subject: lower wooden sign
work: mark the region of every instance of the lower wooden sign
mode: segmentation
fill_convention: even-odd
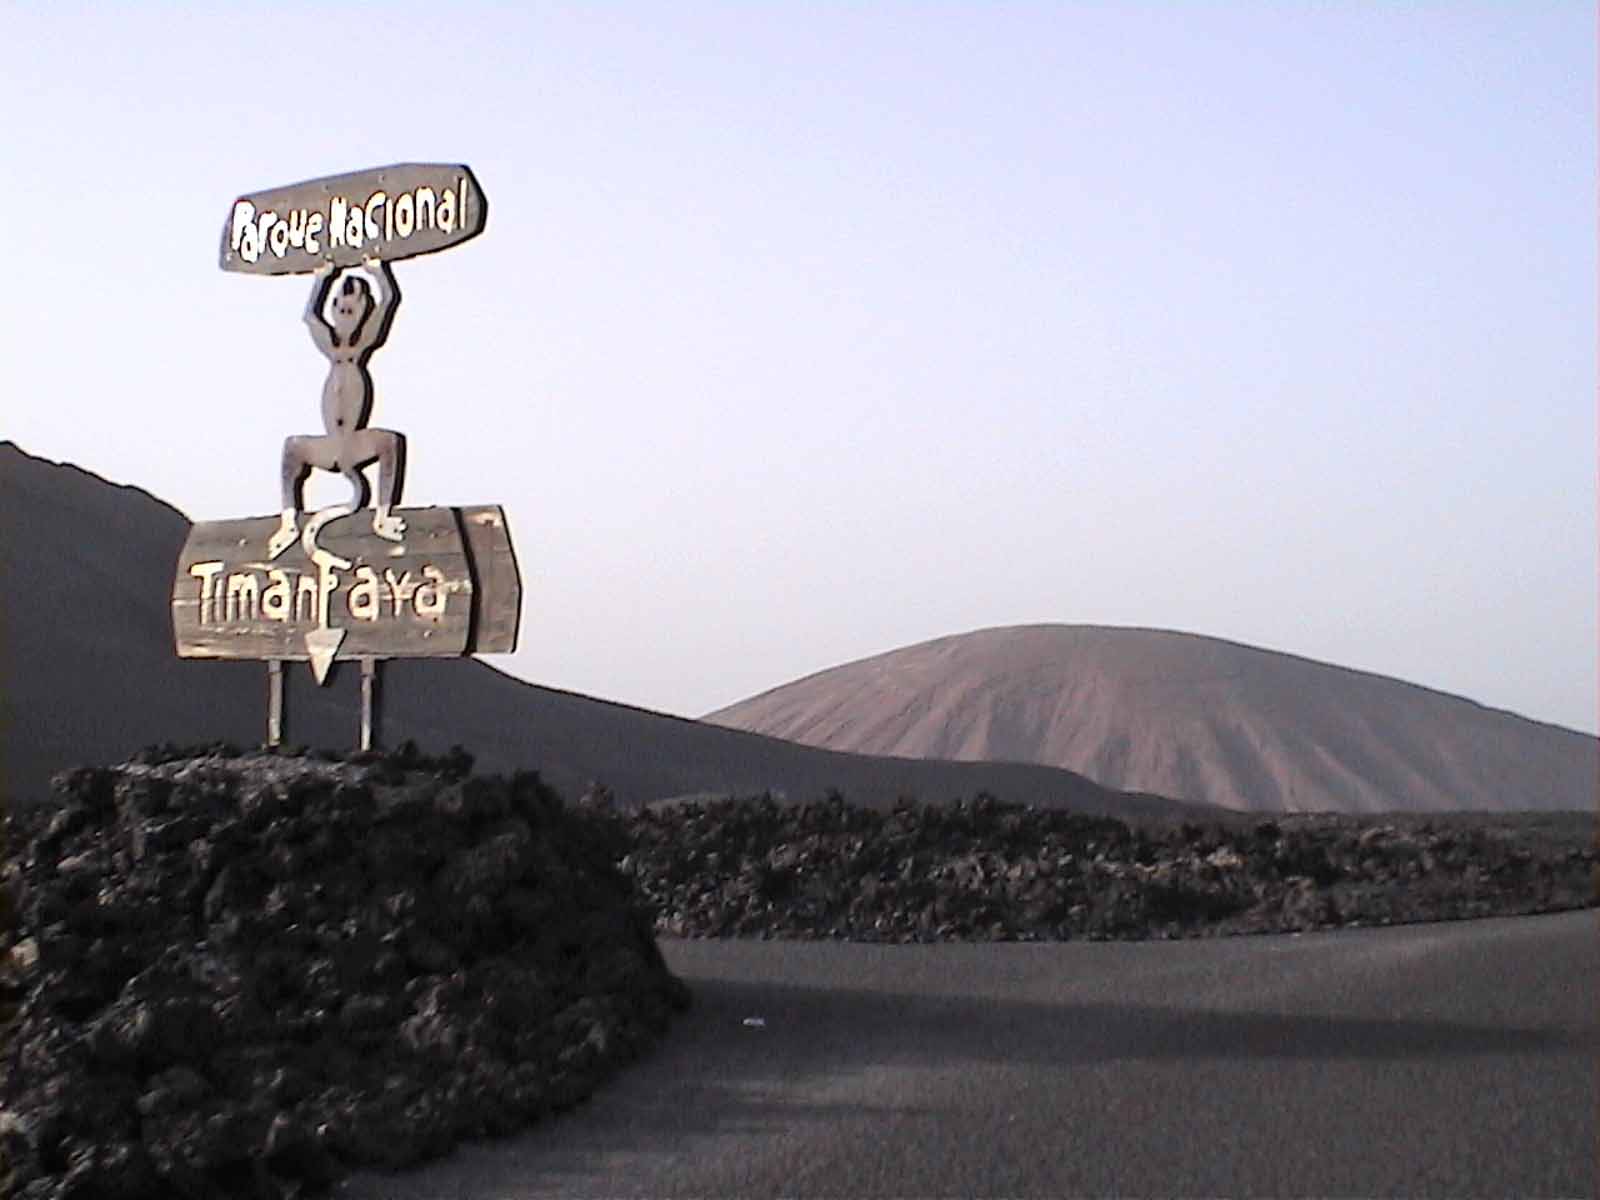
[[[370,511],[305,514],[304,535],[273,557],[268,542],[279,529],[278,515],[194,524],[177,563],[171,603],[177,654],[187,658],[309,660],[321,682],[334,660],[448,656],[513,651],[516,645],[522,588],[503,513],[497,505],[455,509],[439,507],[395,510],[405,527],[398,541],[375,533]]]

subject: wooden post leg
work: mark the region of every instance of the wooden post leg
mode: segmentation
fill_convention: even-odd
[[[377,666],[377,660],[370,657],[361,658],[362,684],[362,708],[360,742],[360,750],[365,751],[372,749],[374,729],[374,712]]]
[[[268,663],[268,721],[267,726],[268,744],[271,748],[281,745],[283,733],[283,667],[282,660],[269,658]]]

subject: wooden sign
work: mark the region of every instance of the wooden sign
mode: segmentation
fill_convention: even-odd
[[[269,275],[308,273],[324,263],[353,268],[370,259],[394,261],[441,250],[474,237],[484,229],[487,203],[471,171],[463,165],[429,164],[399,164],[299,183],[235,199],[223,230],[219,263],[224,270]]]
[[[521,580],[504,515],[500,506],[474,506],[455,509],[465,537],[469,564],[473,573],[473,613],[466,653],[513,653],[517,647],[521,607]]]
[[[223,230],[219,263],[224,270],[261,275],[314,274],[303,317],[315,347],[329,362],[320,403],[324,432],[286,437],[280,457],[279,515],[195,524],[181,554],[171,597],[176,653],[185,658],[258,659],[268,662],[268,742],[277,746],[283,730],[283,663],[308,660],[320,685],[338,659],[362,663],[362,750],[372,746],[378,661],[385,658],[513,652],[517,641],[522,586],[500,507],[398,509],[406,448],[401,432],[367,425],[374,396],[368,358],[384,343],[400,297],[389,263],[455,246],[481,233],[486,219],[486,198],[465,165],[395,164],[241,196],[233,203]],[[351,503],[310,513],[303,510],[303,482],[313,470],[341,474],[353,488]],[[370,493],[363,469],[376,462],[378,483],[370,518],[363,511]]]
[[[378,536],[362,515],[334,509],[331,519],[312,519],[299,541],[272,557],[267,544],[279,527],[278,517],[261,517],[194,524],[178,561],[171,601],[176,645],[180,657],[310,661],[320,683],[334,660],[450,656],[474,652],[509,652],[515,649],[521,587],[501,508],[483,506],[465,509],[436,508],[400,509],[405,534],[400,542]]]

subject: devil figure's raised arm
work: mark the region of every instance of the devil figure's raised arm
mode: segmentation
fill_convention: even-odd
[[[363,262],[364,269],[373,282],[375,294],[372,310],[355,334],[355,339],[351,344],[353,349],[363,353],[374,349],[383,342],[399,294],[389,264],[385,261],[371,257]]]
[[[335,269],[331,262],[322,262],[313,273],[313,284],[304,312],[304,318],[314,343],[324,355],[331,356],[334,346],[334,334],[324,314],[328,289]]]

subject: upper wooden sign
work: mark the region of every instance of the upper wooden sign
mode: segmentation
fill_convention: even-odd
[[[301,183],[241,197],[233,203],[221,237],[220,266],[225,270],[269,275],[309,273],[326,261],[341,267],[354,267],[371,258],[393,261],[441,250],[476,236],[484,227],[487,203],[470,169],[458,164],[398,164]]]

